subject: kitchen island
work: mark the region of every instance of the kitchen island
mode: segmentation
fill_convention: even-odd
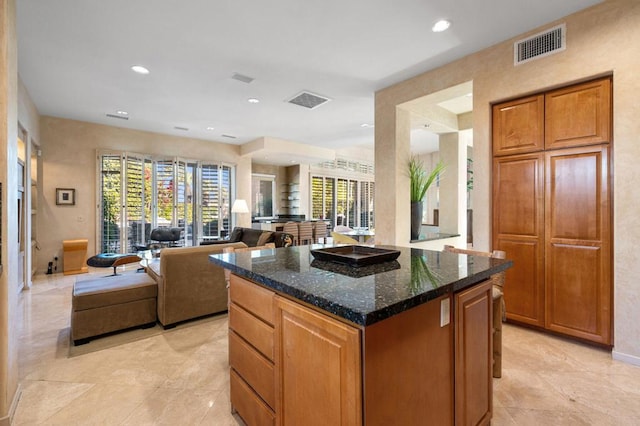
[[[510,261],[397,247],[385,247],[401,251],[397,260],[368,266],[354,267],[315,260],[310,251],[326,246],[314,245],[209,256],[211,261],[230,270],[229,344],[231,404],[247,424],[313,425],[436,424],[488,424],[492,413],[491,382],[492,349],[491,344],[491,284],[487,278],[512,266]]]

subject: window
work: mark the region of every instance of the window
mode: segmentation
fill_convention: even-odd
[[[252,174],[252,207],[253,205],[252,217],[264,217],[269,218],[274,216],[275,175]]]
[[[151,229],[161,226],[182,228],[182,237],[180,244],[196,246],[201,239],[226,236],[230,225],[229,206],[234,176],[232,166],[218,164],[207,164],[179,159],[155,159],[150,156],[128,153],[100,153],[98,157],[99,170],[98,189],[100,203],[98,216],[99,252],[135,252],[137,247],[146,245]]]
[[[330,220],[333,226],[342,225],[353,227],[363,227],[374,228],[373,210],[374,206],[374,181],[321,176],[311,176],[311,211],[312,219],[321,219]]]

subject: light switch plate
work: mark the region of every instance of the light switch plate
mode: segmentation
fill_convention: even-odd
[[[441,328],[449,324],[450,322],[450,300],[451,299],[447,298],[442,300],[441,301],[440,324]]]

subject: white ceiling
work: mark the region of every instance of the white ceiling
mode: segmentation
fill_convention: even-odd
[[[133,0],[17,0],[19,74],[41,114],[193,138],[240,144],[265,136],[336,149],[355,146],[372,146],[374,129],[362,124],[373,124],[375,91],[592,5],[601,0],[393,0],[327,0],[315,2],[296,0]],[[285,101],[304,90],[330,97],[331,101],[311,111]],[[441,17],[452,21],[451,29],[443,33],[433,33],[430,26]],[[129,121],[107,118],[105,114],[115,114],[118,109],[129,112]],[[131,72],[131,65],[142,64],[152,72],[145,76]],[[230,78],[236,72],[254,79],[249,85]],[[248,98],[259,98],[259,104],[247,103]],[[184,127],[190,130],[175,130],[174,126]]]

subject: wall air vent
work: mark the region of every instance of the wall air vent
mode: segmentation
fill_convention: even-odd
[[[557,53],[566,49],[566,25],[562,24],[550,29],[514,43],[514,65],[519,65],[529,61]]]
[[[289,103],[293,104],[309,109],[313,109],[318,107],[331,100],[330,99],[307,91],[303,91],[287,101]]]
[[[124,120],[128,120],[130,118],[127,116],[112,114],[107,113],[106,116],[110,118],[112,118]]]
[[[241,82],[249,84],[250,83],[254,80],[254,78],[244,75],[238,73],[234,73],[231,78]]]

